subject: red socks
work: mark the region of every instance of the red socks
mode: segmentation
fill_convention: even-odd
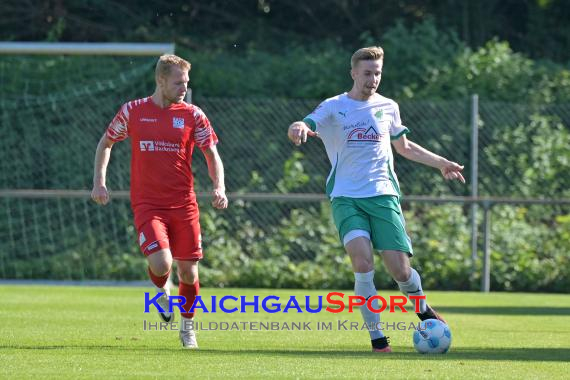
[[[196,296],[199,292],[199,281],[197,277],[193,284],[189,284],[179,281],[179,295],[185,297],[186,301],[182,308],[187,311],[191,308],[194,303]],[[166,274],[162,276],[156,276],[148,266],[148,273],[152,282],[159,288],[163,288],[168,280],[170,273],[170,271]],[[186,318],[193,318],[195,313],[193,312],[186,312],[180,314]]]
[[[196,296],[199,292],[199,282],[197,277],[193,284],[187,284],[183,282],[179,281],[179,295],[185,297],[186,302],[183,306],[183,309],[187,311],[191,308],[194,303]],[[185,313],[181,313],[181,316],[187,318],[193,318],[195,313],[193,312],[187,312]]]
[[[159,288],[164,288],[164,286],[168,280],[170,273],[170,269],[169,272],[162,276],[156,276],[148,266],[148,273],[152,282]]]

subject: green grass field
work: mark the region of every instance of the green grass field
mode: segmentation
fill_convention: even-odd
[[[412,378],[485,378],[546,378],[570,378],[570,295],[530,294],[486,294],[463,292],[429,292],[428,299],[448,320],[453,336],[452,348],[447,355],[422,355],[415,352],[412,345],[412,332],[392,330],[385,332],[390,335],[394,354],[371,353],[367,331],[338,331],[337,320],[361,321],[359,312],[335,314],[327,313],[253,313],[251,306],[245,314],[200,313],[196,319],[203,322],[310,322],[314,331],[198,331],[199,351],[184,351],[179,345],[177,331],[143,331],[143,321],[154,322],[159,320],[155,310],[150,314],[143,313],[145,291],[153,291],[149,288],[117,287],[80,287],[5,285],[0,287],[1,306],[0,311],[0,378],[74,379],[79,378],[103,379],[108,378],[134,379],[153,378],[169,379],[186,378],[198,379],[209,378],[343,378],[375,379]],[[325,291],[233,289],[202,289],[202,295],[210,306],[210,296],[245,295],[251,300],[254,295],[264,296],[272,294],[282,297],[311,295],[316,302],[316,295],[326,295]],[[382,313],[382,320],[386,322],[416,322],[415,314],[398,312],[392,314]],[[333,331],[315,331],[317,322],[333,322]],[[400,293],[381,291],[383,297]]]

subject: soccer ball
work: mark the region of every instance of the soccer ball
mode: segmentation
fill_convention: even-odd
[[[419,353],[426,354],[446,353],[449,350],[451,342],[451,332],[448,326],[442,322],[436,319],[427,319],[427,320],[420,322],[418,329],[413,332],[413,343],[415,348]]]

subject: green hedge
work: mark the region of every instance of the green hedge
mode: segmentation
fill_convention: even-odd
[[[309,288],[352,288],[353,276],[349,260],[338,240],[337,232],[332,223],[328,203],[320,207],[292,210],[289,219],[284,219],[279,227],[270,233],[256,234],[250,230],[238,231],[235,236],[228,236],[222,227],[204,231],[206,258],[203,262],[201,280],[207,286],[274,287]],[[565,214],[554,217],[560,210],[546,211],[543,206],[530,207],[495,206],[492,212],[492,255],[491,288],[496,291],[537,291],[570,292],[570,211],[566,207]],[[412,238],[415,252],[412,264],[421,273],[425,289],[458,290],[479,290],[481,281],[481,260],[471,261],[470,242],[471,228],[463,207],[452,205],[412,205],[405,213],[409,233]],[[376,283],[379,288],[394,288],[395,284],[384,269],[380,257],[376,256]],[[215,219],[215,212],[204,214],[204,220]],[[311,259],[295,260],[301,251]],[[202,225],[214,227],[215,223]]]

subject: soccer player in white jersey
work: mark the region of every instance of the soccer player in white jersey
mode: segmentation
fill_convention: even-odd
[[[293,122],[288,129],[288,137],[296,145],[304,144],[309,136],[318,136],[323,142],[332,167],[326,183],[326,192],[331,199],[333,218],[346,251],[350,257],[355,278],[355,294],[368,298],[377,294],[374,282],[373,250],[380,250],[384,264],[404,295],[424,295],[419,274],[410,265],[409,257],[413,255],[411,242],[405,230],[405,224],[400,205],[400,190],[393,163],[392,144],[398,153],[408,159],[439,169],[445,179],[465,181],[461,173],[463,166],[435,154],[406,138],[407,128],[401,124],[398,104],[376,92],[381,80],[384,53],[382,47],[369,47],[356,50],[351,59],[351,75],[354,82],[350,91],[325,100],[302,121]],[[370,334],[373,352],[392,352],[388,339],[379,329],[370,329]],[[434,318],[444,321],[424,300],[420,300],[418,317],[422,320]],[[362,317],[369,326],[377,326],[379,315],[361,306]],[[374,307],[379,308],[376,300]]]

